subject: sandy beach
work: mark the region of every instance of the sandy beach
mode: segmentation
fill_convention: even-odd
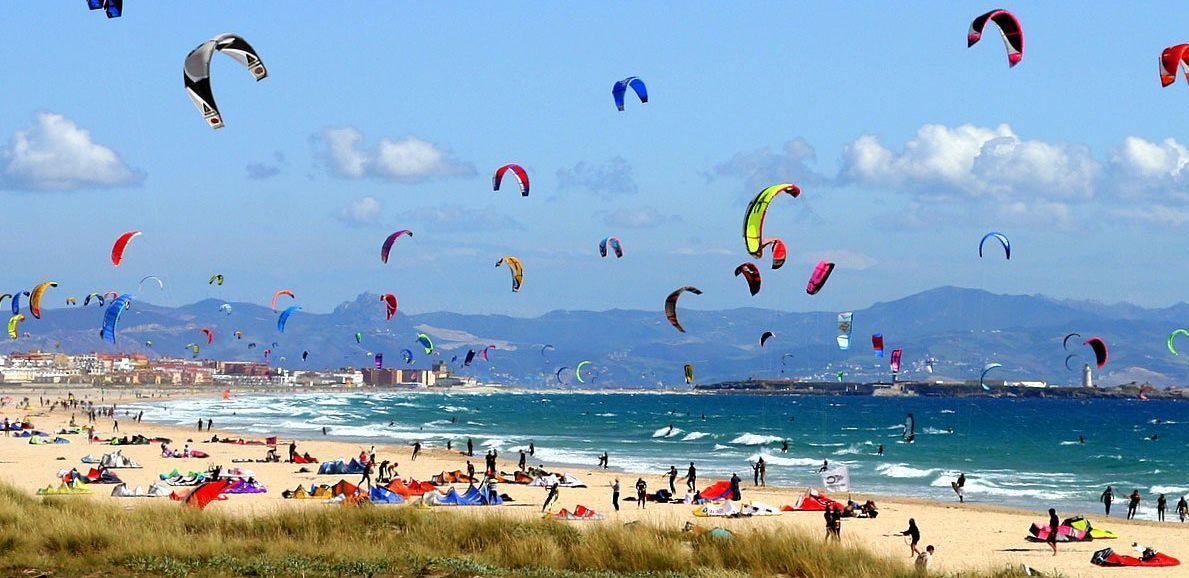
[[[843,521],[842,539],[884,555],[909,558],[907,539],[893,535],[905,529],[908,518],[915,518],[922,533],[921,546],[931,544],[938,548],[933,567],[938,573],[996,569],[1024,564],[1046,573],[1055,570],[1066,576],[1189,576],[1189,565],[1152,569],[1110,569],[1090,565],[1091,553],[1107,546],[1130,555],[1132,542],[1148,545],[1180,559],[1189,556],[1189,526],[1177,523],[1127,522],[1119,517],[1103,518],[1097,506],[1081,512],[1059,511],[1061,518],[1083,513],[1098,527],[1114,530],[1120,538],[1113,540],[1060,544],[1056,558],[1046,544],[1025,541],[1030,523],[1046,520],[1046,504],[1037,504],[1034,512],[980,503],[976,494],[965,504],[936,502],[854,492],[850,498],[860,502],[873,499],[881,511],[877,519],[847,519]],[[76,468],[85,473],[92,467],[79,461],[84,455],[98,456],[118,448],[144,468],[114,470],[129,487],[149,487],[163,471],[203,471],[214,465],[247,467],[268,490],[266,494],[236,495],[210,505],[211,509],[248,516],[284,508],[330,508],[316,500],[284,500],[281,491],[312,483],[359,482],[359,476],[325,476],[297,472],[301,466],[287,463],[232,464],[233,460],[264,458],[267,448],[257,445],[237,445],[208,442],[212,435],[238,438],[243,436],[220,431],[216,422],[213,432],[136,422],[118,409],[119,434],[170,438],[173,450],[188,447],[208,453],[209,458],[164,458],[157,444],[118,447],[88,442],[85,435],[65,435],[70,444],[30,445],[27,438],[1,437],[0,479],[32,494],[39,488],[58,484],[56,472]],[[604,525],[638,521],[666,528],[678,528],[689,522],[710,526],[722,526],[740,534],[759,527],[795,527],[825,535],[821,513],[791,512],[776,516],[731,519],[694,517],[692,505],[648,503],[642,510],[635,502],[622,501],[619,513],[612,509],[610,485],[618,478],[624,498],[634,494],[636,478],[643,477],[651,491],[667,486],[667,462],[648,472],[628,472],[556,466],[530,458],[528,465],[577,476],[587,488],[562,488],[553,511],[583,505],[605,515]],[[376,444],[377,459],[395,462],[401,479],[428,480],[441,471],[465,470],[467,458],[455,448],[425,447],[416,461],[410,461],[410,446]],[[514,499],[506,506],[439,508],[467,515],[484,515],[494,511],[527,518],[540,517],[545,488],[502,483],[498,490]],[[32,410],[15,410],[10,402],[0,413],[11,420],[27,417],[37,429],[53,434],[69,424],[72,413],[59,408],[51,413],[37,406],[38,394],[58,399],[60,394],[11,389],[3,395],[33,398]],[[744,504],[753,501],[777,507],[795,503],[806,487],[752,487],[751,472],[741,472]],[[370,444],[314,439],[297,440],[297,450],[325,461],[358,457]],[[130,509],[154,500],[110,497],[111,485],[93,485],[91,496],[50,498],[114,501]],[[118,406],[136,400],[131,391],[106,391],[103,403]],[[100,417],[95,423],[97,437],[106,438],[113,434],[113,420]],[[518,454],[500,454],[499,469],[505,472],[515,471]],[[675,455],[672,462],[683,475],[688,459]],[[481,447],[471,460],[479,472],[484,468]],[[77,425],[88,424],[85,411],[73,414]],[[283,440],[278,453],[286,456],[288,440]],[[699,489],[717,480],[699,479]],[[680,477],[677,482],[678,496],[685,492]]]

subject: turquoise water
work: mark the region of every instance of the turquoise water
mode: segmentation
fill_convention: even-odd
[[[768,482],[783,485],[821,485],[817,470],[824,460],[850,467],[853,490],[952,500],[950,484],[960,472],[966,472],[968,500],[1034,508],[1058,507],[1065,512],[1098,512],[1097,497],[1109,483],[1121,494],[1138,488],[1145,498],[1140,517],[1154,518],[1155,494],[1166,493],[1171,507],[1189,488],[1189,418],[1185,403],[1175,401],[903,398],[725,395],[710,394],[448,393],[368,393],[235,396],[230,400],[183,400],[144,407],[146,419],[191,427],[199,417],[213,419],[216,427],[249,435],[318,436],[328,426],[331,437],[371,443],[411,443],[417,439],[429,446],[443,446],[449,438],[457,448],[473,437],[477,453],[495,447],[507,458],[533,440],[538,460],[553,464],[595,466],[598,455],[607,450],[612,468],[661,473],[673,464],[682,472],[694,460],[703,481],[736,473],[750,481],[752,461],[762,455],[768,463]],[[908,412],[915,414],[917,442],[905,444],[900,435]],[[779,451],[783,439],[789,440],[789,452]],[[876,456],[878,444],[885,444],[885,456]]]

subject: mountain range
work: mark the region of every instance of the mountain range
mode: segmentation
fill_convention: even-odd
[[[21,324],[22,338],[0,344],[0,352],[36,349],[76,352],[145,352],[153,356],[189,357],[188,343],[199,344],[201,358],[262,361],[264,349],[272,349],[271,363],[297,370],[372,366],[373,353],[382,352],[387,367],[427,367],[434,358],[453,362],[454,371],[473,374],[482,381],[534,385],[557,385],[559,369],[563,385],[577,384],[572,369],[582,360],[592,361],[582,376],[589,386],[683,386],[683,364],[693,364],[698,384],[755,377],[832,379],[842,370],[847,381],[889,379],[888,358],[873,355],[870,336],[881,332],[888,350],[903,349],[902,379],[975,379],[986,362],[1003,363],[993,376],[1009,380],[1042,380],[1057,384],[1079,383],[1083,364],[1093,364],[1093,353],[1082,341],[1095,335],[1110,344],[1110,360],[1094,377],[1099,384],[1145,381],[1160,385],[1182,385],[1189,374],[1189,356],[1173,356],[1165,345],[1169,334],[1189,319],[1189,303],[1154,310],[1133,305],[1060,300],[1038,295],[999,295],[976,289],[941,287],[855,311],[850,349],[842,352],[837,345],[837,312],[794,313],[751,308],[711,311],[678,307],[685,334],[675,330],[659,310],[555,311],[533,318],[439,312],[397,316],[388,321],[379,295],[365,293],[327,313],[294,312],[282,334],[276,327],[277,314],[266,306],[232,302],[229,315],[218,299],[170,308],[136,300],[121,318],[116,347],[98,339],[104,309],[95,306],[49,309]],[[489,361],[479,358],[469,367],[460,367],[467,350],[490,346]],[[415,339],[420,332],[431,336],[437,351],[427,356]],[[765,330],[776,333],[761,349],[758,339]],[[208,346],[202,328],[213,329],[215,340]],[[1082,337],[1069,339],[1067,352],[1061,341],[1070,332]],[[404,363],[405,348],[414,356],[411,364]],[[932,373],[926,372],[925,359],[934,360]]]

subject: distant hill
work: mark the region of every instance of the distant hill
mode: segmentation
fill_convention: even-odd
[[[386,366],[403,366],[402,349],[414,353],[413,367],[427,367],[431,359],[414,340],[421,331],[433,337],[438,359],[463,358],[468,350],[495,345],[488,362],[478,360],[466,370],[485,380],[525,384],[556,384],[555,371],[591,359],[593,372],[585,378],[595,386],[680,385],[684,363],[694,363],[698,383],[765,376],[831,379],[841,369],[849,380],[888,378],[887,359],[873,356],[869,336],[882,332],[888,349],[904,349],[903,378],[924,379],[924,358],[936,358],[933,376],[970,380],[988,360],[1004,364],[997,377],[1008,379],[1039,379],[1062,384],[1078,382],[1081,364],[1093,361],[1091,352],[1077,340],[1070,341],[1073,371],[1066,370],[1061,338],[1069,332],[1100,336],[1111,345],[1110,363],[1096,374],[1097,382],[1110,384],[1142,377],[1162,386],[1189,382],[1189,355],[1173,357],[1165,346],[1168,333],[1189,318],[1189,304],[1162,309],[1052,299],[1044,296],[998,295],[975,289],[942,287],[855,311],[851,349],[843,352],[836,347],[836,312],[790,313],[750,308],[716,311],[680,310],[687,333],[675,332],[660,311],[554,311],[534,318],[446,313],[402,314],[387,322],[378,294],[363,294],[326,314],[294,313],[284,334],[276,330],[276,314],[264,306],[233,302],[230,316],[219,311],[223,301],[209,300],[174,308],[136,301],[121,320],[118,348],[98,340],[103,311],[96,306],[46,310],[41,321],[30,317],[20,328],[32,336],[0,344],[0,352],[38,348],[73,353],[93,351],[131,351],[186,357],[188,343],[199,343],[202,358],[260,360],[265,349],[274,349],[270,362],[292,368],[370,367],[372,352],[384,352]],[[771,329],[777,334],[762,350],[758,344],[760,334]],[[215,330],[215,343],[207,346],[200,330],[205,326]],[[571,370],[561,373],[566,385],[576,382]],[[307,362],[300,361],[303,350],[311,352]],[[355,332],[363,333],[362,343],[356,344]]]

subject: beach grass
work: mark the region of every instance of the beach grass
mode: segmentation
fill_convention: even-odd
[[[572,523],[516,518],[497,512],[463,512],[407,506],[315,507],[248,516],[194,510],[173,502],[138,503],[130,509],[81,497],[35,498],[10,486],[0,484],[0,575],[141,576],[431,576],[435,577],[510,576],[571,577],[759,576],[884,578],[915,576],[909,563],[865,552],[858,544],[823,545],[821,537],[785,530],[759,530],[724,539],[638,524]]]

